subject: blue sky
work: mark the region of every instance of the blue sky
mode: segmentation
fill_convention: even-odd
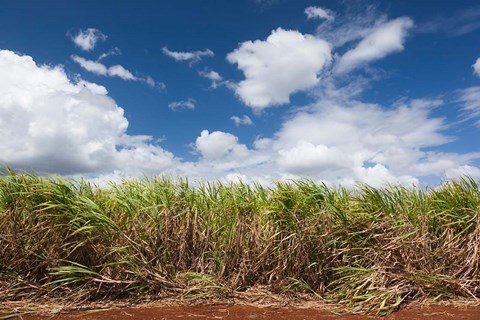
[[[34,170],[43,174],[61,174],[77,178],[83,176],[99,182],[124,178],[159,175],[186,176],[194,180],[257,181],[268,184],[275,180],[309,177],[315,180],[350,185],[361,181],[377,186],[387,183],[415,184],[432,183],[466,174],[480,179],[480,59],[480,6],[474,1],[305,1],[296,0],[186,1],[3,1],[0,15],[0,163],[15,169]]]

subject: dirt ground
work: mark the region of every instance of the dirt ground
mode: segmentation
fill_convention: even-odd
[[[19,314],[13,319],[38,320],[145,320],[220,319],[241,320],[245,319],[254,319],[261,320],[265,319],[294,320],[310,319],[315,320],[333,320],[337,319],[354,320],[373,318],[368,316],[346,314],[340,315],[312,306],[303,307],[295,306],[286,307],[239,304],[185,305],[159,305],[154,303],[133,307],[116,307],[81,311],[72,311],[65,313],[56,313],[61,310],[43,310],[40,315]],[[405,308],[380,319],[397,320],[436,319],[434,320],[480,320],[480,305],[422,305],[418,304]]]
[[[24,319],[33,320],[58,320],[62,319],[95,320],[166,320],[173,319],[177,320],[190,319],[229,319],[233,320],[248,319],[260,319],[298,320],[302,319],[331,320],[337,319],[354,320],[366,319],[366,316],[354,315],[336,315],[329,312],[316,309],[292,308],[260,307],[244,305],[215,305],[213,306],[175,306],[128,308],[80,312],[69,314],[63,314],[55,316],[23,316]],[[428,307],[418,307],[405,309],[383,318],[384,319],[400,320],[431,319],[441,320],[445,319],[460,320],[480,320],[480,307],[467,307],[467,308],[448,306],[430,306]]]
[[[144,297],[139,300],[126,299],[91,301],[47,298],[32,300],[25,299],[17,301],[0,302],[0,316],[18,314],[12,319],[39,320],[147,320],[219,319],[240,320],[256,319],[301,320],[305,319],[320,320],[333,320],[337,319],[356,320],[375,318],[370,316],[347,314],[337,314],[331,311],[340,310],[338,305],[333,304],[321,299],[315,299],[309,294],[290,296],[272,293],[258,286],[243,293],[239,292],[228,298],[224,297],[194,298],[180,298],[175,295],[160,295]],[[480,320],[480,300],[450,300],[438,303],[428,300],[411,302],[407,305],[402,306],[401,310],[379,319],[398,320]],[[29,314],[28,310],[35,310],[35,314]]]

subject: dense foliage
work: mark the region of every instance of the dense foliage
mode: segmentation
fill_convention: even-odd
[[[386,313],[405,303],[422,298],[445,299],[462,297],[480,299],[480,193],[478,183],[470,178],[448,182],[429,190],[413,189],[397,186],[381,190],[362,185],[353,190],[326,187],[307,180],[279,183],[269,189],[258,185],[210,183],[192,187],[186,180],[148,179],[111,184],[108,188],[98,188],[85,181],[69,181],[62,178],[45,178],[37,175],[11,173],[0,178],[0,302],[39,295],[59,296],[78,295],[91,299],[133,296],[169,291],[182,295],[225,295],[257,285],[268,285],[272,291],[286,294],[305,292],[338,303],[351,311]]]

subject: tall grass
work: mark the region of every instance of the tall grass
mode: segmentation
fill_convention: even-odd
[[[351,311],[384,314],[396,309],[402,304],[421,298],[443,299],[456,298],[480,299],[480,198],[479,183],[469,178],[448,182],[430,190],[412,189],[396,186],[380,190],[364,185],[350,191],[342,188],[331,188],[305,180],[277,184],[269,189],[260,185],[208,183],[193,187],[185,180],[174,180],[161,178],[125,181],[105,188],[98,188],[85,181],[72,181],[61,178],[45,178],[37,175],[10,173],[0,178],[0,301],[45,295],[53,297],[111,298],[170,292],[180,295],[225,295],[257,285],[267,285],[275,292],[288,294],[306,292],[338,304]]]

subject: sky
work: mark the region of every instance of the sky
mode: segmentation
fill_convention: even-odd
[[[400,1],[227,0],[101,1],[14,1],[0,0],[0,165],[13,169],[76,178],[84,177],[100,184],[123,179],[159,176],[186,177],[192,181],[256,182],[269,185],[275,181],[306,178],[332,185],[366,183],[376,187],[388,184],[429,185],[467,175],[480,180],[480,6],[477,1],[412,0]]]

